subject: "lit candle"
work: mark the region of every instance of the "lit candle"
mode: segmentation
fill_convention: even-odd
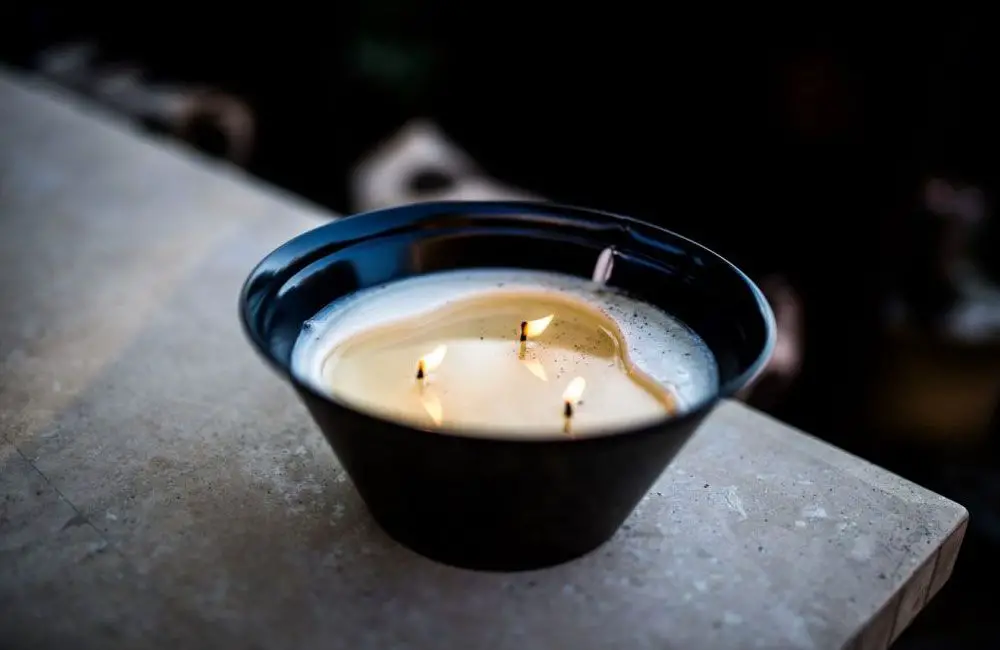
[[[438,345],[433,351],[419,359],[417,365],[416,379],[420,382],[421,388],[426,385],[428,379],[427,375],[441,365],[444,359],[447,349],[447,345]]]
[[[524,360],[527,349],[527,342],[529,338],[534,338],[542,334],[554,318],[552,313],[547,316],[531,321],[522,321],[520,325],[519,348],[519,358]]]
[[[647,424],[676,413],[716,392],[718,372],[711,352],[695,333],[659,308],[584,279],[545,272],[508,269],[483,269],[444,272],[414,277],[362,291],[330,304],[306,324],[292,352],[292,370],[302,381],[358,409],[408,424],[474,435],[545,436],[570,431],[576,436]],[[586,387],[586,409],[579,402]]]

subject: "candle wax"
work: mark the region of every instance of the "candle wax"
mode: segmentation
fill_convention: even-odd
[[[361,410],[420,427],[442,428],[469,435],[480,433],[530,437],[564,432],[579,435],[643,425],[669,416],[716,390],[715,359],[694,333],[657,308],[578,278],[547,273],[497,269],[440,273],[417,277],[361,292],[331,305],[306,325],[293,353],[293,371],[315,387]],[[564,394],[572,380],[579,377],[586,383],[581,397],[572,400],[572,417],[566,429]],[[549,317],[553,317],[541,333],[528,337],[523,349],[519,340],[521,322]],[[438,365],[426,368],[422,381],[417,379],[418,361],[443,347],[445,352]]]

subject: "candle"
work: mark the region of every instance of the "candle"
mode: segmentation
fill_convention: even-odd
[[[660,309],[588,280],[554,273],[508,269],[476,269],[422,275],[364,290],[334,302],[305,324],[292,352],[292,371],[305,383],[361,410],[419,427],[440,428],[469,435],[550,436],[555,433],[577,436],[646,424],[680,412],[714,393],[719,382],[713,354],[694,332]]]

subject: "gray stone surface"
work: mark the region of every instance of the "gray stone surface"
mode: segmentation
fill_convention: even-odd
[[[0,349],[0,647],[488,648],[882,648],[900,632],[950,574],[968,515],[962,507],[736,403],[723,404],[707,422],[613,540],[587,558],[547,570],[516,574],[479,574],[436,565],[399,547],[379,531],[301,405],[245,344],[236,317],[236,295],[246,273],[264,253],[324,218],[320,211],[171,145],[142,137],[67,98],[7,72],[0,74]]]

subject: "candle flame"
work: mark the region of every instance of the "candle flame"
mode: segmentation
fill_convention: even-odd
[[[563,398],[565,402],[572,404],[580,401],[586,386],[586,380],[582,377],[575,377],[569,384],[563,394]]]
[[[535,359],[525,361],[523,365],[535,376],[541,380],[547,382],[547,375],[543,366]]]
[[[439,399],[433,394],[421,395],[421,401],[424,408],[436,426],[437,425],[441,425],[443,417],[443,408]]]
[[[438,346],[431,352],[426,355],[419,360],[418,365],[423,371],[427,373],[431,372],[441,365],[446,354],[447,350],[447,346],[442,344]]]
[[[551,314],[550,315],[531,321],[527,321],[523,331],[528,338],[536,337],[542,334],[552,321],[555,315]]]

